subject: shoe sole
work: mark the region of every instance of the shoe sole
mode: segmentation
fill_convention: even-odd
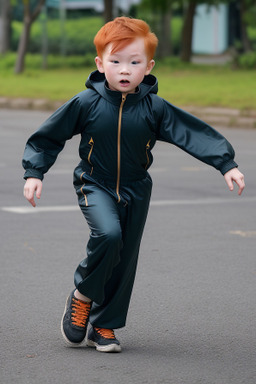
[[[66,300],[66,302],[65,306],[64,311],[61,322],[61,332],[64,339],[68,346],[73,347],[78,347],[83,343],[85,338],[80,342],[79,343],[75,343],[70,341],[65,334],[63,327],[64,316],[65,316],[68,304],[69,295]]]
[[[102,352],[121,352],[121,346],[117,344],[113,344],[105,345],[104,346],[100,345],[93,341],[88,339],[86,342],[89,347],[95,347],[97,351]]]

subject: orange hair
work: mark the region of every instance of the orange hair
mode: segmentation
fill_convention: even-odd
[[[158,42],[156,35],[150,31],[148,24],[142,20],[125,17],[118,17],[113,20],[107,23],[99,30],[94,39],[94,43],[97,51],[97,55],[101,58],[106,47],[109,43],[112,43],[112,54],[124,48],[136,39],[140,37],[144,38],[145,46],[145,50],[149,60],[153,59]]]

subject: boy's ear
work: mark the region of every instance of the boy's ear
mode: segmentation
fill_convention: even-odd
[[[104,73],[103,63],[101,58],[98,56],[96,58],[95,56],[95,61],[97,68],[99,72]]]
[[[154,60],[150,60],[148,63],[146,71],[146,75],[150,74],[150,73],[152,70],[155,64],[155,61]]]

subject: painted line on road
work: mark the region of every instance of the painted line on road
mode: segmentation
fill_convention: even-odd
[[[228,204],[233,203],[238,204],[236,203],[255,202],[256,200],[256,196],[254,197],[247,197],[249,198],[237,197],[236,199],[230,198],[225,198],[227,199],[221,198],[209,198],[203,199],[183,200],[165,200],[153,201],[151,202],[151,206],[161,206],[182,205],[207,205],[224,204]]]
[[[236,235],[247,238],[256,237],[256,231],[245,231],[237,230],[235,231],[230,231],[229,233],[233,235]]]
[[[20,214],[33,214],[49,212],[67,212],[74,211],[78,210],[79,207],[74,205],[70,206],[68,205],[66,206],[51,206],[39,207],[37,206],[36,208],[23,206],[24,207],[2,207],[1,210],[3,211]]]
[[[150,204],[153,207],[158,207],[190,205],[205,205],[228,204],[232,204],[256,202],[256,196],[254,197],[237,197],[236,199],[230,198],[223,199],[219,198],[193,199],[195,200],[152,200]],[[80,208],[76,205],[65,205],[63,206],[53,206],[37,207],[35,208],[27,206],[1,207],[1,210],[7,212],[19,214],[33,214],[49,212],[69,212],[76,211]]]

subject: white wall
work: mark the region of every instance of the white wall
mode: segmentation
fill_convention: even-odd
[[[198,54],[219,54],[224,52],[228,47],[228,9],[227,5],[222,4],[217,7],[212,6],[202,5],[197,6],[196,10],[196,14],[194,20],[194,28],[192,42],[192,49],[193,53]]]

